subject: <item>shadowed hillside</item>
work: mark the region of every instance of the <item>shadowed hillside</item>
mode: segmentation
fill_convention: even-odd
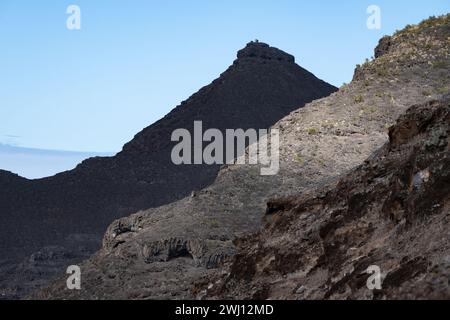
[[[216,128],[220,130],[240,128],[245,129],[251,128],[260,129],[269,127],[293,110],[300,108],[306,103],[334,92],[336,88],[320,80],[296,64],[293,56],[263,43],[252,42],[239,52],[235,61],[221,76],[183,102],[162,119],[140,132],[115,157],[103,158],[99,157],[86,160],[73,170],[48,178],[30,181],[5,172],[0,172],[0,219],[0,253],[3,259],[18,261],[28,254],[45,246],[57,245],[74,251],[65,255],[80,254],[84,257],[86,251],[99,249],[94,239],[100,240],[107,227],[114,219],[128,215],[139,210],[159,206],[181,198],[212,183],[218,172],[220,165],[174,165],[170,157],[173,146],[171,135],[175,129],[186,128],[192,133],[195,120],[203,120],[203,129]],[[60,257],[61,247],[54,256]],[[52,256],[52,248],[45,253]],[[77,241],[81,238],[89,241]]]
[[[313,102],[278,121],[273,127],[280,130],[280,171],[278,175],[261,177],[258,165],[224,166],[213,184],[206,188],[174,203],[140,212],[112,223],[104,236],[102,249],[82,264],[84,286],[77,292],[66,290],[64,278],[36,295],[42,298],[113,299],[274,298],[301,298],[364,297],[359,272],[371,262],[379,263],[391,253],[393,263],[385,268],[390,272],[386,297],[398,297],[393,288],[420,274],[428,276],[429,281],[445,282],[447,264],[438,264],[438,246],[425,258],[428,239],[437,238],[442,230],[438,220],[448,216],[448,100],[440,99],[450,89],[450,24],[448,15],[430,19],[382,39],[375,50],[375,59],[357,67],[353,81],[328,97]],[[420,212],[428,216],[427,234],[414,237],[421,227]],[[432,288],[424,293],[430,297],[446,297],[441,292]],[[419,173],[428,167],[432,178],[424,182]],[[433,264],[437,264],[438,276],[433,279]],[[408,294],[419,297],[418,291],[405,289]],[[436,241],[448,249],[448,240]],[[416,242],[406,248],[409,237]],[[386,251],[390,244],[395,249],[392,253]]]

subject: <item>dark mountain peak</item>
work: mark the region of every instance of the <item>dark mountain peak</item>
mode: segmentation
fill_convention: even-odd
[[[240,50],[237,55],[238,61],[250,59],[257,60],[267,60],[287,62],[294,63],[295,61],[295,57],[285,52],[274,47],[272,47],[265,43],[257,41],[250,41],[246,46],[246,47]]]
[[[26,179],[21,177],[17,174],[13,173],[12,172],[0,169],[0,182],[3,181],[9,181],[14,179],[17,180],[28,180]]]
[[[11,178],[0,179],[0,258],[17,259],[48,246],[62,245],[78,255],[79,242],[65,239],[70,235],[89,234],[101,239],[107,226],[114,220],[142,210],[160,206],[188,196],[194,190],[200,190],[214,182],[222,164],[175,165],[172,160],[172,148],[176,143],[170,138],[176,129],[185,129],[194,134],[194,121],[202,121],[203,131],[213,128],[225,133],[227,129],[266,129],[293,111],[316,99],[329,95],[337,89],[294,63],[293,57],[266,44],[253,41],[238,53],[237,63],[230,67],[218,78],[200,90],[160,120],[144,129],[123,147],[122,152],[112,157],[93,158],[86,160],[75,169],[48,178],[36,180],[22,180]],[[88,245],[88,250],[98,250],[98,245]]]

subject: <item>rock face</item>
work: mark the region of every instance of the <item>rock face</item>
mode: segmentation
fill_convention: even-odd
[[[225,272],[226,276],[213,278],[207,292],[209,298],[308,299],[450,299],[450,191],[450,95],[443,99],[411,107],[389,131],[389,142],[376,152],[360,166],[338,182],[337,186],[331,185],[323,188],[318,195],[300,195],[270,202],[263,230],[255,235],[237,240],[238,249],[233,261]],[[382,286],[377,290],[371,290],[367,287],[368,271],[369,266],[379,266],[382,276]]]
[[[290,274],[308,272],[301,263],[305,257],[314,257],[309,251],[320,254],[321,234],[327,235],[316,228],[331,214],[324,207],[311,205],[311,214],[304,214],[305,219],[295,225],[295,232],[290,230],[291,220],[295,223],[296,211],[301,199],[326,199],[330,191],[347,181],[347,189],[340,188],[335,197],[343,200],[352,190],[352,183],[359,184],[360,171],[347,175],[390,139],[403,141],[395,132],[416,115],[430,113],[430,136],[439,149],[432,152],[435,157],[446,153],[441,131],[445,129],[445,102],[427,102],[442,95],[450,86],[449,21],[448,16],[426,22],[416,28],[401,31],[390,38],[390,44],[382,56],[357,68],[354,80],[329,97],[317,100],[291,113],[272,127],[280,130],[280,173],[274,176],[259,176],[259,165],[239,165],[222,167],[214,183],[188,197],[161,207],[140,212],[112,223],[104,236],[102,249],[81,265],[84,279],[81,292],[67,291],[64,278],[34,296],[39,298],[112,299],[163,299],[233,297],[268,298],[298,297],[277,290],[272,292],[278,282],[304,295],[299,297],[318,298],[325,295],[307,295],[310,289],[308,283],[289,284]],[[360,194],[356,192],[349,203],[352,214],[348,217],[338,213],[333,217],[343,226],[350,218],[363,216],[372,200],[376,201],[376,196],[365,199],[371,188]],[[422,185],[431,175],[426,171],[420,172],[413,180],[415,185]],[[327,233],[330,237],[328,250],[333,253],[333,239],[339,240],[340,233]],[[403,145],[405,155],[414,142],[405,136]],[[404,115],[405,111],[413,104],[423,104],[417,110]],[[313,275],[320,279],[328,275],[319,272]],[[384,176],[373,176],[372,182],[376,183]],[[397,162],[389,169],[400,168],[402,162]],[[400,116],[400,124],[388,131]],[[376,246],[378,242],[374,236],[369,245]],[[357,231],[364,236],[368,226]],[[253,52],[247,51],[242,56],[251,56]],[[340,255],[336,259],[346,260],[346,256]],[[418,140],[426,136],[419,132]]]
[[[291,63],[295,62],[295,57],[270,46],[264,43],[256,42],[252,42],[251,45],[246,46],[245,48],[239,51],[237,55],[238,59],[242,62],[256,62],[267,61],[265,62],[275,61]]]
[[[101,239],[108,225],[116,219],[141,210],[159,206],[181,198],[212,183],[218,172],[220,165],[174,165],[171,160],[171,151],[176,142],[171,142],[171,134],[175,129],[184,128],[192,133],[195,119],[203,121],[203,129],[216,128],[223,132],[227,129],[267,128],[283,117],[306,103],[334,92],[336,88],[320,80],[296,64],[291,55],[262,43],[249,43],[238,55],[237,59],[221,76],[192,96],[162,119],[139,133],[115,157],[87,159],[75,169],[49,178],[31,181],[0,171],[0,220],[0,254],[3,259],[19,260],[44,246],[64,244],[69,250],[78,247],[79,243],[67,239],[72,234],[83,234]],[[91,246],[90,251],[95,252],[99,247]]]
[[[388,52],[391,44],[391,38],[390,36],[386,36],[382,38],[381,38],[378,45],[375,49],[374,54],[375,58],[378,58],[382,56]]]

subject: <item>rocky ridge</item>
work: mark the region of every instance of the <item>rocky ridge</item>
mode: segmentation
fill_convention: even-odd
[[[249,241],[235,240],[259,230],[264,210],[270,213],[263,219],[270,220],[297,205],[292,201],[268,201],[280,197],[298,196],[322,199],[348,172],[362,163],[388,140],[388,130],[411,105],[425,103],[449,91],[450,39],[449,15],[424,21],[419,25],[405,29],[390,37],[383,38],[375,51],[376,58],[356,68],[353,81],[329,97],[317,100],[292,113],[273,126],[280,130],[281,140],[280,153],[281,169],[278,175],[266,177],[259,176],[259,167],[248,165],[224,166],[212,185],[186,198],[168,205],[138,213],[114,222],[109,228],[104,238],[102,250],[82,265],[85,275],[85,285],[80,292],[68,292],[60,282],[39,293],[38,297],[53,298],[80,298],[84,299],[133,298],[146,299],[163,298],[226,297],[283,298],[282,294],[271,295],[273,283],[269,274],[266,280],[252,269],[265,270],[253,253],[259,247],[250,247],[258,236],[251,236]],[[265,262],[281,275],[281,279],[295,271],[302,272],[296,261],[315,247],[303,245],[299,238],[286,236],[293,243],[283,242],[283,227],[278,227],[279,238],[268,235],[264,240],[278,250],[282,259],[268,257]],[[232,291],[227,285],[235,272],[239,291]],[[363,198],[354,197],[352,206],[364,205]],[[222,263],[226,265],[232,259],[231,270],[219,268]],[[213,290],[205,291],[202,283],[212,286]],[[318,224],[308,220],[301,227]],[[219,280],[218,290],[211,279]],[[312,240],[305,235],[305,244]],[[237,263],[242,258],[246,265]],[[217,277],[223,271],[225,278]],[[310,294],[310,298],[322,296]],[[307,215],[312,220],[315,215]]]
[[[26,294],[34,285],[23,272],[29,273],[16,265],[29,260],[29,255],[43,250],[52,251],[55,246],[66,251],[65,257],[80,253],[79,262],[86,257],[86,249],[92,254],[99,249],[102,236],[110,223],[116,219],[141,210],[159,206],[187,196],[194,190],[198,190],[212,183],[217,175],[220,165],[175,165],[171,159],[171,151],[176,142],[171,141],[172,132],[182,127],[193,133],[194,121],[202,121],[203,129],[215,128],[223,132],[227,129],[267,128],[283,117],[306,103],[334,92],[336,88],[324,82],[296,64],[292,56],[267,44],[251,42],[241,51],[232,65],[214,81],[194,94],[162,119],[141,131],[114,157],[92,158],[85,161],[72,170],[45,179],[28,180],[4,171],[0,171],[0,248],[2,270],[17,271],[0,273],[0,296],[16,298]],[[60,258],[47,272],[37,272],[32,277],[40,283],[51,274],[51,270],[64,265]],[[89,238],[97,241],[77,241],[81,238]],[[71,258],[66,263],[73,262],[77,258]],[[64,267],[58,271],[64,273]]]
[[[269,201],[263,229],[254,235],[238,239],[235,243],[239,249],[228,267],[222,271],[223,276],[208,279],[209,286],[198,286],[197,291],[204,292],[209,298],[272,299],[450,299],[450,293],[450,194],[450,94],[443,98],[411,107],[389,131],[389,141],[360,166],[341,179],[338,183],[325,186],[318,194],[310,195],[302,194],[288,198]],[[378,266],[381,272],[382,287],[371,291],[367,286],[369,266]]]

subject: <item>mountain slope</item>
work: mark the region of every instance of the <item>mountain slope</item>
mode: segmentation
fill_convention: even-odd
[[[208,294],[209,298],[315,299],[450,299],[450,254],[450,94],[446,98],[411,107],[389,131],[390,141],[359,167],[340,180],[337,186],[327,186],[317,195],[300,195],[286,199],[275,199],[268,204],[271,210],[267,213],[263,230],[255,235],[237,240],[239,250],[223,278],[209,279]],[[370,266],[379,266],[382,277],[381,287],[371,291],[366,285],[370,275],[367,271]]]
[[[0,253],[3,259],[18,261],[26,255],[45,246],[60,245],[76,252],[82,247],[92,251],[99,248],[93,241],[81,242],[75,239],[96,238],[100,240],[107,227],[114,219],[128,215],[141,209],[146,209],[174,201],[208,185],[215,180],[220,165],[173,165],[171,158],[171,151],[176,142],[171,142],[171,134],[175,129],[184,128],[192,133],[195,119],[203,121],[203,130],[214,128],[221,130],[239,128],[267,128],[293,110],[301,107],[306,103],[334,92],[336,88],[320,80],[296,64],[293,56],[263,43],[252,42],[239,52],[236,60],[221,76],[192,96],[159,121],[140,132],[114,157],[88,159],[74,169],[49,178],[31,181],[0,172],[0,185],[2,189],[0,196]],[[2,281],[8,284],[9,278]]]
[[[218,279],[219,266],[233,257],[237,251],[233,239],[259,230],[264,211],[280,211],[283,207],[272,201],[266,209],[266,202],[272,198],[293,196],[300,194],[312,196],[325,187],[335,185],[343,175],[359,165],[388,140],[388,127],[413,104],[427,102],[432,95],[440,95],[450,88],[449,16],[428,20],[412,29],[404,30],[391,37],[384,37],[375,51],[377,58],[358,67],[353,81],[331,96],[313,102],[289,115],[272,127],[280,130],[280,171],[278,175],[266,177],[258,176],[259,167],[250,165],[224,166],[213,184],[207,188],[175,203],[141,212],[114,222],[109,228],[104,238],[102,250],[82,265],[84,284],[80,292],[67,291],[62,280],[38,296],[47,298],[186,298],[203,297],[206,293],[202,284],[210,285],[210,279]],[[287,254],[278,265],[290,265],[289,254],[296,260],[295,243],[277,249]],[[242,288],[242,296],[259,298],[257,290],[253,291],[252,282],[247,280],[251,293]],[[251,259],[244,265],[237,265],[242,275],[246,274],[245,265],[255,266]],[[229,297],[240,292],[219,291],[215,294]],[[244,258],[253,256],[245,252]]]

